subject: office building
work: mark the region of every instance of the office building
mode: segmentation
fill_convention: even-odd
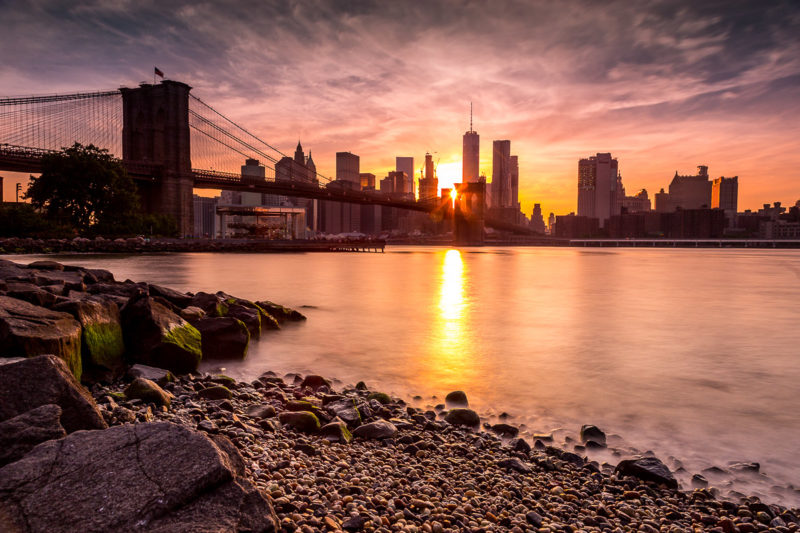
[[[360,160],[359,156],[348,152],[336,152],[336,181],[346,181],[356,184],[359,189],[360,187]]]
[[[647,212],[651,211],[651,202],[646,189],[643,189],[633,196],[623,196],[622,203],[622,211],[629,213]],[[623,195],[624,193],[624,187],[623,190]]]
[[[396,172],[404,172],[410,181],[411,187],[411,192],[416,195],[415,181],[414,162],[414,157],[396,157]]]
[[[712,186],[711,207],[722,209],[728,212],[736,213],[738,208],[738,175],[730,178],[720,177],[713,180]]]
[[[362,190],[375,190],[376,186],[376,178],[375,174],[369,173],[360,173],[360,185]]]
[[[472,107],[471,105],[470,116],[470,130],[463,135],[462,164],[462,182],[467,183],[478,182],[479,175],[480,143],[480,139],[478,133],[473,130],[472,119]]]
[[[434,164],[430,153],[426,153],[425,157],[424,172],[424,177],[419,180],[419,200],[430,200],[439,196],[438,185],[438,179],[435,174]]]
[[[194,223],[193,236],[196,238],[217,238],[219,231],[218,219],[216,211],[220,198],[218,197],[210,198],[193,195],[194,211]]]
[[[545,231],[545,224],[542,213],[541,208],[539,202],[534,205],[533,211],[531,217],[530,227],[535,231],[543,234]]]
[[[493,165],[491,189],[491,207],[512,207],[511,169],[510,140],[495,140],[493,143]]]
[[[707,166],[699,165],[697,175],[680,175],[676,172],[669,186],[669,192],[665,193],[663,189],[656,196],[656,211],[663,212],[671,212],[677,209],[708,209],[711,205],[712,183],[709,179]]]
[[[510,206],[519,209],[519,171],[518,156],[512,155],[510,158],[510,173],[511,195],[511,201]]]
[[[606,221],[613,215],[619,214],[620,208],[621,179],[619,175],[618,162],[616,158],[612,158],[610,153],[598,153],[594,156],[579,160],[578,171],[578,206],[577,215],[592,218],[598,218],[600,227],[604,227]]]

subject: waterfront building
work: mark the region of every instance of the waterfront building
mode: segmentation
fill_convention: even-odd
[[[548,233],[552,235],[556,220],[555,216],[553,212],[551,212],[548,217]]]
[[[416,195],[415,179],[414,164],[414,157],[396,157],[396,166],[395,171],[400,172],[404,172],[410,181],[411,192]]]
[[[712,183],[709,179],[707,165],[698,165],[698,175],[680,175],[676,172],[669,186],[669,193],[665,193],[663,189],[656,196],[656,210],[660,212],[671,212],[679,208],[684,209],[698,209],[709,208],[711,204]]]
[[[493,143],[493,163],[491,189],[491,206],[496,208],[507,207],[511,207],[512,201],[510,140],[495,140]]]
[[[715,208],[724,209],[729,227],[734,225],[738,207],[738,176],[727,178],[722,176],[713,180],[712,186],[711,207]]]
[[[210,198],[193,195],[194,211],[193,237],[198,238],[217,238],[219,229],[216,211],[220,198],[216,197]]]
[[[628,213],[647,212],[651,211],[651,202],[646,189],[643,189],[633,196],[623,196],[622,203],[622,209]]]
[[[619,172],[617,159],[612,157],[610,153],[598,153],[594,156],[579,160],[578,171],[578,216],[597,218],[600,222],[600,226],[604,227],[606,221],[613,215],[619,214],[620,210],[621,178]]]
[[[599,236],[599,218],[577,215],[571,213],[568,215],[563,215],[556,216],[555,229],[555,236],[561,238],[589,238]]]

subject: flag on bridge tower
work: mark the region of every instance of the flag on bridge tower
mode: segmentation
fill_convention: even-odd
[[[154,75],[156,75],[162,78],[162,79],[164,78],[164,74],[158,67],[154,67]]]

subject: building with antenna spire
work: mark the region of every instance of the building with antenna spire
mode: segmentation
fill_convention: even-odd
[[[473,130],[473,124],[472,101],[470,104],[470,129],[464,134],[463,139],[462,168],[462,183],[478,182],[479,178],[479,159],[480,139],[478,133]]]

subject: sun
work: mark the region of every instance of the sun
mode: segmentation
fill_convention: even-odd
[[[462,181],[462,164],[460,160],[449,162],[441,162],[437,168],[437,176],[439,180],[438,186],[440,190],[443,188],[454,188],[453,185]]]

